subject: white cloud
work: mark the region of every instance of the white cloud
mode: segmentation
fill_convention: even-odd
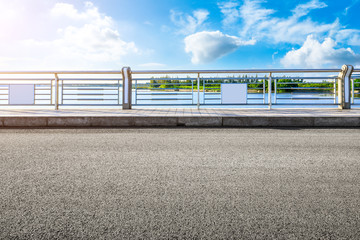
[[[153,62],[148,63],[140,64],[137,66],[144,68],[142,67],[147,68],[155,69],[158,68],[162,68],[166,66],[165,64]]]
[[[84,11],[84,13],[79,13],[77,9],[71,4],[65,3],[56,3],[54,7],[51,11],[51,15],[58,17],[62,17],[63,16],[68,17],[74,19],[83,19],[87,17],[87,15]]]
[[[351,8],[352,8],[360,1],[358,0],[352,0],[352,2],[349,6],[344,9],[343,14],[344,15],[346,16]]]
[[[85,12],[79,12],[70,4],[56,4],[52,11],[52,13],[60,17],[68,17],[75,20],[85,20],[86,23],[79,27],[69,26],[63,29],[59,29],[60,38],[49,42],[37,42],[42,45],[48,44],[55,46],[63,52],[66,52],[66,54],[75,57],[79,57],[83,56],[86,59],[92,61],[111,61],[120,60],[125,55],[129,53],[137,53],[138,50],[133,42],[126,42],[122,40],[119,33],[115,28],[112,18],[101,14],[95,6],[91,3],[87,2]]]
[[[85,8],[83,12],[81,12],[77,9],[76,9],[74,5],[66,3],[56,3],[54,7],[51,9],[50,14],[51,16],[61,18],[66,18],[73,21],[71,22],[73,23],[84,23],[82,24],[89,23],[96,24],[97,26],[101,26],[108,27],[113,24],[113,21],[111,17],[105,15],[100,13],[97,7],[91,2],[85,2]]]
[[[237,37],[224,34],[219,31],[208,32],[210,31],[203,31],[190,35],[185,38],[185,51],[192,54],[192,63],[197,64],[210,62],[227,54],[236,50],[240,46],[247,45],[251,45],[256,44],[254,40],[247,41],[243,41]]]
[[[238,10],[239,3],[234,1],[229,1],[231,2],[226,2],[218,3],[219,9],[220,7],[221,12],[224,16],[223,23],[225,25],[229,25],[234,23],[239,19],[240,15],[239,8]]]
[[[52,9],[48,8],[46,13],[41,13],[46,16],[50,26],[57,26],[57,32],[54,34],[46,34],[49,36],[56,36],[47,40],[34,34],[32,37],[16,41],[11,45],[17,48],[16,54],[17,64],[13,61],[9,62],[8,65],[19,65],[21,69],[25,68],[48,69],[58,69],[63,68],[68,69],[89,68],[120,67],[125,64],[128,56],[141,54],[134,42],[125,42],[120,35],[112,18],[102,13],[90,2],[86,2],[83,10],[76,9],[74,5],[65,3],[56,3]],[[48,27],[42,31],[48,31]]]
[[[181,29],[177,32],[185,35],[190,34],[196,32],[201,25],[205,22],[208,17],[209,13],[207,10],[200,9],[200,10],[193,11],[192,16],[179,12],[172,10],[170,12],[170,18],[173,23],[178,27]]]
[[[275,63],[275,57],[278,53],[279,55],[279,51],[274,52],[272,55],[272,59],[274,65]]]
[[[228,2],[225,4],[219,5],[221,11],[224,15],[223,24],[231,24],[237,21],[241,21],[239,33],[244,38],[253,38],[259,40],[266,40],[276,44],[282,42],[287,43],[302,44],[310,33],[321,36],[330,36],[338,31],[341,27],[337,18],[333,23],[322,23],[314,22],[310,17],[306,17],[311,10],[324,8],[328,5],[318,0],[312,0],[306,3],[297,5],[292,11],[291,9],[292,15],[282,18],[272,16],[276,11],[272,9],[267,9],[262,6],[263,0],[245,0],[241,6],[233,1]]]
[[[333,67],[339,67],[344,64],[360,64],[360,55],[355,53],[352,49],[348,48],[336,48],[336,42],[330,38],[326,38],[321,44],[313,35],[309,35],[304,43],[301,48],[296,50],[294,49],[290,51],[281,59],[281,63],[286,67],[301,67],[310,68]]]
[[[327,7],[327,6],[325,3],[321,2],[318,0],[311,0],[311,1],[304,4],[298,4],[294,10],[292,10],[294,18],[295,17],[301,17],[307,15],[311,10],[315,9],[319,9]]]
[[[338,31],[335,38],[337,42],[345,42],[350,45],[355,46],[360,46],[360,30],[354,29],[345,29]]]
[[[254,34],[254,31],[249,31],[252,29],[259,28],[255,30],[262,33],[262,27],[258,26],[263,24],[262,23],[266,22],[269,20],[269,16],[275,12],[275,10],[262,8],[260,4],[264,1],[259,0],[255,0],[253,1],[249,0],[245,0],[244,4],[239,8],[240,16],[241,17],[244,24],[242,32],[242,35],[246,36],[248,32],[251,32],[251,34]]]

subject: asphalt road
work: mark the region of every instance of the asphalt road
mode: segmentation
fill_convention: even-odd
[[[0,131],[0,239],[246,239],[360,239],[360,129],[176,129],[4,129]]]

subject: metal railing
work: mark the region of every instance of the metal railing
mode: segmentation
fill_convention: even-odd
[[[360,74],[356,74],[351,77],[351,101],[352,105],[360,105]]]
[[[16,86],[32,85],[34,93],[30,102],[34,102],[32,104],[28,104],[24,103],[20,105],[30,105],[47,106],[51,106],[53,103],[52,99],[54,98],[54,90],[53,86],[54,78],[17,78],[13,79],[7,78],[0,78],[0,105],[5,106],[3,105],[8,105],[12,104],[10,97],[11,93],[16,89],[12,88]],[[17,103],[13,105],[18,105]]]
[[[166,103],[174,105],[194,105],[194,82],[197,79],[191,78],[170,78],[166,77],[154,78],[137,78],[133,79],[134,87],[134,105],[148,105],[152,103],[166,105]],[[175,103],[179,101],[183,103]]]
[[[273,104],[282,105],[294,104],[299,105],[337,105],[337,83],[338,77],[329,77],[273,77],[274,83],[274,100]],[[291,96],[281,96],[281,92],[292,92]],[[294,80],[289,82],[286,80]]]
[[[118,106],[122,104],[122,78],[121,71],[20,71],[13,72],[11,71],[4,71],[0,73],[0,105],[5,106],[54,106],[56,110],[61,106]],[[27,87],[29,96],[27,98],[23,96],[20,87]],[[107,77],[93,77],[103,75]]]
[[[207,77],[209,78],[201,78],[203,89],[202,93],[203,97],[203,100],[201,104],[206,105],[217,105],[222,104],[221,100],[222,100],[221,84],[230,83],[239,83],[248,85],[248,91],[249,95],[248,95],[246,104],[257,105],[262,105],[266,104],[266,85],[267,77],[242,77],[237,77],[213,78]]]
[[[262,105],[270,108],[274,105],[339,105],[338,86],[338,75],[343,69],[255,69],[233,70],[176,70],[142,71],[129,69],[132,86],[124,95],[128,96],[134,106],[197,106],[226,105],[222,100],[222,84],[233,83],[247,84],[247,98],[245,103],[230,105]],[[1,71],[0,76],[0,106],[53,106],[57,109],[62,106],[121,106],[123,102],[123,71]],[[351,104],[360,104],[360,82],[355,81],[358,75],[352,75],[351,80]],[[17,86],[29,86],[32,99],[22,102],[10,101],[16,97]],[[354,70],[354,72],[360,72],[360,70]],[[22,96],[17,96],[20,100]]]
[[[248,96],[246,104],[235,104],[238,105],[269,105],[270,108],[273,105],[337,105],[337,91],[336,93],[337,77],[324,76],[320,77],[313,76],[309,77],[289,76],[273,76],[281,74],[296,74],[313,73],[317,74],[340,73],[341,69],[262,69],[258,70],[179,70],[157,71],[132,71],[134,91],[135,91],[133,105],[138,106],[149,105],[198,105],[226,105],[220,101],[222,100],[221,84],[228,83],[246,83],[248,86]],[[251,76],[236,76],[233,74],[265,74],[265,77]],[[282,94],[286,92],[292,92],[291,96]],[[312,97],[306,96],[306,93],[312,93]],[[137,77],[140,76],[146,75],[149,77]],[[284,78],[289,82],[283,82]],[[224,74],[228,76],[218,76]]]

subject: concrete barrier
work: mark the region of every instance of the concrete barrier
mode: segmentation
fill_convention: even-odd
[[[96,127],[100,128],[105,127],[250,127],[336,127],[360,127],[360,117],[346,117],[342,116],[336,117],[325,117],[321,116],[315,117],[284,116],[278,117],[245,116],[233,117],[150,117],[82,117],[0,117],[0,124],[1,128],[36,128],[40,127],[47,128],[87,128]]]

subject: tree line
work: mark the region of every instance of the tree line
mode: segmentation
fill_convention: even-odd
[[[265,86],[265,91],[268,91],[268,76],[261,77],[255,76],[241,75],[243,76],[230,76],[223,78],[201,78],[199,84],[200,90],[203,90],[204,86],[206,91],[220,91],[220,83],[244,83],[248,84],[248,89],[256,92],[260,92],[264,91],[264,84]],[[303,79],[294,79],[284,75],[281,79],[276,79],[277,85],[277,92],[279,93],[283,92],[304,91],[316,92],[321,91],[327,92],[328,91],[333,91],[334,85],[333,81],[322,80],[321,82],[308,82]],[[145,84],[138,84],[138,89],[151,89],[156,90],[167,89],[172,90],[170,89],[178,90],[182,89],[187,90],[197,90],[197,80],[190,77],[179,79],[167,76],[155,79],[150,79],[150,82]],[[360,79],[355,79],[355,88],[360,88]],[[276,90],[273,78],[272,87],[272,91]],[[336,84],[336,89],[337,87],[337,81]]]

